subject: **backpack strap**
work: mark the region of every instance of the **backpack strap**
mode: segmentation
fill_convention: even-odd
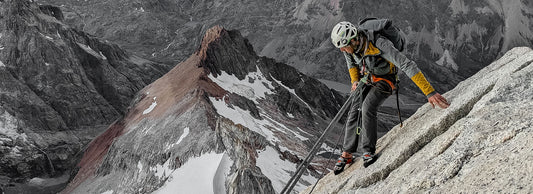
[[[359,25],[360,25],[366,22],[367,21],[371,20],[375,20],[379,18],[376,17],[367,17],[369,18],[365,18],[361,20],[358,24]]]

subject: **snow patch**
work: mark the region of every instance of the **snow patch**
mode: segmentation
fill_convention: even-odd
[[[438,64],[438,65],[452,69],[456,72],[460,69],[453,59],[448,50],[445,50],[441,58],[435,62]]]
[[[240,124],[257,133],[263,136],[269,141],[274,143],[277,142],[281,142],[274,134],[271,128],[277,129],[278,132],[282,132],[298,138],[303,141],[307,140],[309,139],[300,135],[283,124],[278,122],[273,119],[268,115],[266,115],[262,109],[259,109],[262,120],[253,118],[249,112],[249,111],[241,109],[242,108],[236,106],[230,107],[225,103],[224,99],[218,100],[213,97],[209,97],[218,114],[231,120],[236,124]],[[280,149],[283,151],[289,149],[285,147],[280,145]]]
[[[292,114],[291,113],[287,113],[287,116],[290,118],[294,118],[296,117]]]
[[[0,116],[0,134],[9,138],[13,140],[20,139],[24,140],[22,141],[27,141],[28,136],[24,133],[18,133],[17,130],[19,125],[19,121],[13,116],[11,115],[6,111],[4,111]],[[18,154],[19,149],[16,147],[11,151],[15,154]]]
[[[104,54],[100,51],[99,53],[102,58],[102,59],[107,60],[107,59]]]
[[[100,194],[112,194],[115,192],[113,190],[109,190],[107,191],[106,191]]]
[[[142,171],[143,167],[142,163],[140,162],[142,161],[138,161],[137,167],[138,167],[140,173]]]
[[[46,63],[45,62],[45,66],[50,66],[52,64]]]
[[[57,185],[68,182],[70,176],[66,174],[62,175],[62,176],[54,178],[45,178],[35,177],[29,180],[28,183],[29,185],[33,186],[44,187],[48,187],[52,186]]]
[[[183,133],[179,138],[177,142],[168,146],[166,150],[168,150],[173,147],[179,144],[180,144],[181,141],[186,137],[187,137],[190,131],[189,127],[186,127],[183,132]]]
[[[157,105],[156,97],[154,97],[153,100],[152,104],[147,109],[143,111],[143,115],[150,113]]]
[[[183,133],[175,144],[177,145],[178,144],[186,137],[188,136],[189,132],[189,127],[187,127],[185,128]]]
[[[187,136],[188,136],[189,132],[189,127],[187,127],[185,128],[183,133],[175,144],[177,145],[178,144]]]
[[[39,34],[49,40],[55,40],[53,38],[47,35],[40,33]]]
[[[84,49],[86,52],[98,58],[103,59],[104,59],[102,55],[99,54],[99,52],[97,52],[94,50],[89,46],[84,44],[78,43],[77,43],[80,48]]]
[[[162,50],[164,51],[169,49],[169,47],[174,43],[170,42],[172,43],[169,43],[165,49]]]
[[[231,108],[227,106],[224,100],[218,100],[213,97],[209,97],[218,114],[227,118],[231,120],[236,124],[240,124],[248,128],[253,131],[258,133],[266,137],[270,140],[276,139],[275,138],[270,130],[262,128],[261,125],[268,124],[261,120],[257,120],[250,115],[248,111],[244,110],[239,107],[234,106]]]
[[[195,158],[191,158],[182,166],[169,174],[167,182],[157,190],[152,193],[155,194],[166,194],[175,193],[178,191],[181,193],[215,193],[216,185],[225,184],[225,176],[220,176],[229,174],[229,167],[231,162],[227,156],[223,153],[219,154],[215,153],[208,153]]]
[[[6,67],[6,66],[1,60],[0,63],[0,67]]]
[[[338,148],[334,148],[329,146],[325,143],[324,142],[321,146],[321,150],[316,153],[316,155],[318,155],[328,153],[334,153],[337,149]]]
[[[248,128],[253,131],[258,133],[263,136],[268,140],[272,142],[280,142],[274,135],[272,131],[265,127],[265,125],[269,125],[268,121],[262,120],[258,120],[252,117],[249,112],[240,108],[235,106],[232,108],[228,107],[224,101],[225,100],[217,100],[211,96],[210,99],[218,114],[227,118],[231,120],[236,124],[240,124]]]
[[[272,94],[271,88],[273,88],[271,82],[266,79],[263,74],[257,66],[257,72],[250,72],[243,80],[239,80],[238,78],[223,71],[220,76],[214,77],[212,73],[209,74],[209,78],[221,87],[225,89],[226,91],[235,93],[245,97],[257,103],[257,99],[261,98],[265,98],[266,94]],[[253,80],[251,84],[249,80]]]
[[[169,158],[164,164],[160,165],[158,164],[154,167],[150,167],[150,171],[155,172],[155,176],[159,178],[160,179],[164,177],[169,176],[172,172],[173,171],[170,167],[170,163],[171,161]]]
[[[292,174],[296,169],[297,165],[287,160],[280,159],[279,154],[275,149],[268,145],[264,150],[258,153],[257,163],[255,164],[260,168],[262,173],[270,179],[274,188],[277,193],[281,192],[285,185],[289,176],[290,178]],[[317,178],[313,177],[308,173],[303,173],[301,180],[305,180],[307,182],[312,183],[316,182]],[[309,185],[305,185],[299,182],[295,186],[294,190],[299,191],[303,190]]]
[[[262,114],[260,115],[272,124],[269,125],[277,129],[284,129],[279,131],[286,133],[284,134],[293,133],[291,134],[298,138],[302,141],[305,141],[309,139],[305,137],[304,137],[297,133],[293,130],[290,129],[286,126],[280,123],[273,119],[269,116],[265,114]],[[281,146],[280,146],[280,148],[284,148]],[[298,127],[297,127],[298,129],[300,128]],[[281,150],[284,151],[283,149]]]

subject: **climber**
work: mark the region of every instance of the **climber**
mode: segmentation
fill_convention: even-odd
[[[400,52],[404,48],[396,48],[394,42],[382,34],[363,29],[360,21],[358,28],[349,22],[340,22],[333,29],[331,33],[331,38],[332,42],[345,56],[352,84],[351,88],[352,92],[361,92],[362,97],[360,101],[353,102],[349,110],[345,128],[345,134],[342,154],[335,166],[335,175],[343,171],[345,164],[350,164],[353,160],[352,152],[356,152],[357,148],[359,133],[361,136],[361,142],[365,167],[374,162],[375,149],[377,138],[377,111],[379,106],[383,103],[385,99],[391,95],[397,82],[397,67],[407,74],[426,96],[433,109],[436,105],[444,109],[449,106],[447,100],[438,93],[435,90],[426,79],[415,63]],[[391,22],[388,20],[380,20],[375,22]],[[384,23],[381,26],[389,27],[391,25]],[[355,91],[359,84],[365,84],[360,87]]]

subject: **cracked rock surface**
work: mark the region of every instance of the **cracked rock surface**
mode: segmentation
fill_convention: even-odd
[[[319,182],[313,193],[420,193],[425,192],[448,193],[472,192],[489,193],[502,192],[519,193],[531,191],[533,166],[530,162],[533,158],[533,135],[532,131],[533,105],[532,99],[533,91],[533,52],[530,48],[522,47],[513,49],[497,60],[444,95],[452,103],[448,109],[432,109],[429,104],[424,105],[411,117],[406,122],[403,128],[397,126],[378,141],[378,152],[380,156],[376,162],[367,168],[362,167],[362,162],[358,160],[344,172],[336,176],[330,173]],[[309,193],[309,188],[301,193]]]

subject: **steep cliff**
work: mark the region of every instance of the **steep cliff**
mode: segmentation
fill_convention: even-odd
[[[0,156],[0,187],[16,189],[18,183],[26,183],[31,179],[36,186],[45,178],[57,177],[69,171],[76,163],[84,146],[108,125],[124,113],[135,93],[164,73],[167,67],[129,54],[116,45],[99,40],[93,36],[71,28],[62,21],[63,15],[59,8],[51,6],[42,6],[23,0],[0,0]],[[57,183],[62,181],[53,180]]]
[[[317,136],[336,113],[344,101],[343,97],[320,82],[299,72],[295,68],[255,54],[251,45],[236,31],[228,31],[218,25],[207,31],[200,47],[196,52],[165,75],[140,91],[137,95],[130,110],[90,144],[79,165],[80,169],[63,193],[100,193],[110,191],[120,193],[179,192],[222,193],[270,193],[279,192],[290,173],[307,153]],[[326,159],[318,156],[300,183],[297,189],[302,189],[316,179],[324,169],[323,163]],[[321,153],[329,153],[333,148],[324,145]],[[330,138],[339,136],[331,134]]]
[[[378,152],[380,156],[375,163],[367,168],[363,168],[359,159],[344,172],[336,176],[331,173],[321,179],[312,193],[420,193],[424,192],[449,193],[527,193],[533,190],[532,181],[533,167],[531,163],[533,156],[533,121],[533,87],[533,49],[524,47],[519,47],[507,52],[504,56],[461,83],[455,88],[444,95],[452,102],[448,109],[433,109],[428,105],[423,106],[405,122],[403,128],[397,126],[378,141]],[[309,193],[312,188],[308,188],[301,193]]]

